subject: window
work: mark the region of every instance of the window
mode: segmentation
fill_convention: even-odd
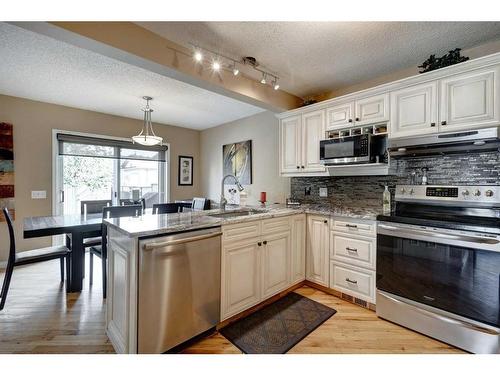
[[[80,213],[82,200],[110,200],[115,205],[143,201],[147,208],[151,208],[153,204],[167,201],[167,146],[161,146],[147,147],[134,144],[128,141],[62,133],[57,133],[56,187],[58,196],[54,197],[57,203],[55,207],[58,214],[75,214]]]

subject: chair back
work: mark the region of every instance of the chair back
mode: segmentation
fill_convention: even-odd
[[[177,203],[162,203],[158,204],[153,204],[153,214],[158,214],[175,213],[179,212],[180,205]]]
[[[103,218],[112,218],[129,217],[127,216],[133,217],[142,215],[142,205],[138,204],[138,205],[115,206],[104,207],[102,210]]]
[[[193,198],[192,206],[192,210],[195,211],[199,211],[208,209],[207,204],[208,200],[205,198],[195,198],[197,197]]]
[[[101,213],[104,207],[111,206],[112,204],[112,200],[82,200],[81,203],[81,214],[84,215],[85,213],[90,214],[97,213]]]
[[[9,253],[8,262],[13,262],[15,258],[16,250],[15,237],[14,230],[11,217],[8,210],[5,206],[3,209],[3,213],[8,226],[10,245]]]

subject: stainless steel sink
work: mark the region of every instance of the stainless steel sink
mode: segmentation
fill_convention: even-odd
[[[267,210],[262,210],[250,209],[248,210],[228,211],[217,213],[207,215],[213,217],[226,218],[230,218],[246,216],[263,213],[267,213]]]

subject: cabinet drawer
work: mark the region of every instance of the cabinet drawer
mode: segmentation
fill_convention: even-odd
[[[376,239],[369,239],[367,238],[346,236],[335,232],[330,232],[330,257],[332,260],[336,260],[350,264],[375,269],[375,257],[376,251],[375,249]]]
[[[222,236],[223,242],[229,242],[242,240],[250,238],[255,238],[261,235],[261,223],[260,219],[255,221],[242,223],[224,226],[222,228],[223,235]]]
[[[331,261],[330,264],[330,288],[337,290],[372,303],[375,303],[375,271],[368,270]]]
[[[286,216],[286,217],[275,218],[262,220],[262,235],[268,234],[272,233],[283,232],[290,230],[290,216]]]
[[[334,219],[332,221],[332,225],[331,229],[335,231],[345,232],[350,233],[368,236],[376,236],[376,222],[367,222],[352,220]]]

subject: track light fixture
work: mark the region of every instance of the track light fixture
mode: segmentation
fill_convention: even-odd
[[[196,45],[192,45],[193,49],[193,57],[196,62],[206,66],[210,66],[214,72],[219,72],[222,70],[231,71],[234,77],[241,75],[238,65],[244,65],[262,74],[260,83],[264,85],[271,85],[275,91],[281,87],[278,83],[279,77],[273,73],[266,70],[261,67],[255,58],[251,57],[244,57],[239,61],[216,52],[200,47]]]
[[[201,52],[197,50],[196,52],[195,50],[194,57],[195,61],[200,62],[203,60],[203,56]]]

